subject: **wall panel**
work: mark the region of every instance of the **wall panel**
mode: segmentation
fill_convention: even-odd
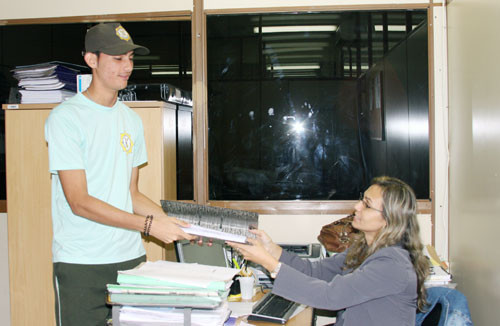
[[[450,3],[448,10],[449,98],[450,193],[450,260],[454,278],[459,288],[467,297],[474,325],[498,325],[498,312],[494,307],[500,307],[500,284],[499,279],[500,261],[498,257],[498,231],[500,227],[499,213],[500,209],[499,191],[500,187],[500,96],[498,78],[500,71],[498,64],[500,45],[498,41],[498,22],[500,18],[500,3],[496,0],[455,0]],[[493,23],[487,28],[485,22]]]
[[[188,11],[192,11],[193,5],[193,0],[187,0],[169,1],[153,0],[143,1],[139,2],[131,0],[122,0],[118,1],[114,0],[109,1],[89,0],[82,2],[70,2],[63,0],[48,0],[44,1],[22,0],[17,1],[2,1],[0,5],[0,20],[11,19],[20,19],[39,18],[62,17],[100,15],[136,13]]]

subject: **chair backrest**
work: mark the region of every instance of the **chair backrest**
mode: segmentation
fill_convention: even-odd
[[[431,287],[426,289],[427,291],[427,300],[429,305],[426,311],[424,312],[417,313],[416,324],[418,326],[430,325],[431,319],[434,319],[434,325],[443,326],[473,326],[467,300],[465,296],[459,291],[455,289],[446,287]],[[439,323],[436,324],[436,313],[435,309],[439,309],[438,304],[441,308],[441,311],[439,315]]]

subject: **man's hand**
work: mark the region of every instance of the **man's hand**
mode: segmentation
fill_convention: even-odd
[[[189,223],[182,221],[172,217],[160,216],[155,216],[152,221],[150,232],[152,236],[165,243],[172,243],[173,241],[185,239],[188,240],[195,240],[197,236],[190,235],[184,232],[180,227],[189,227]]]

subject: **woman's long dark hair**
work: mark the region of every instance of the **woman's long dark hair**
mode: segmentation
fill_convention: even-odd
[[[368,245],[363,233],[359,234],[348,252],[346,259],[346,268],[350,269],[354,269],[360,266],[365,259],[380,249],[386,247],[400,244],[408,251],[417,276],[417,306],[420,311],[424,310],[427,303],[424,282],[429,272],[429,263],[427,258],[423,253],[423,245],[420,239],[419,225],[417,219],[417,204],[416,197],[411,187],[399,179],[384,176],[372,179],[372,184],[381,188],[384,206],[383,209],[383,215],[386,221],[386,226],[382,228],[376,236],[372,244]]]

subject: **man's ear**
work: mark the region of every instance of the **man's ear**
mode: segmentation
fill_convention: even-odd
[[[92,69],[97,68],[97,63],[98,59],[96,53],[86,52],[84,56],[84,59],[87,65]]]

